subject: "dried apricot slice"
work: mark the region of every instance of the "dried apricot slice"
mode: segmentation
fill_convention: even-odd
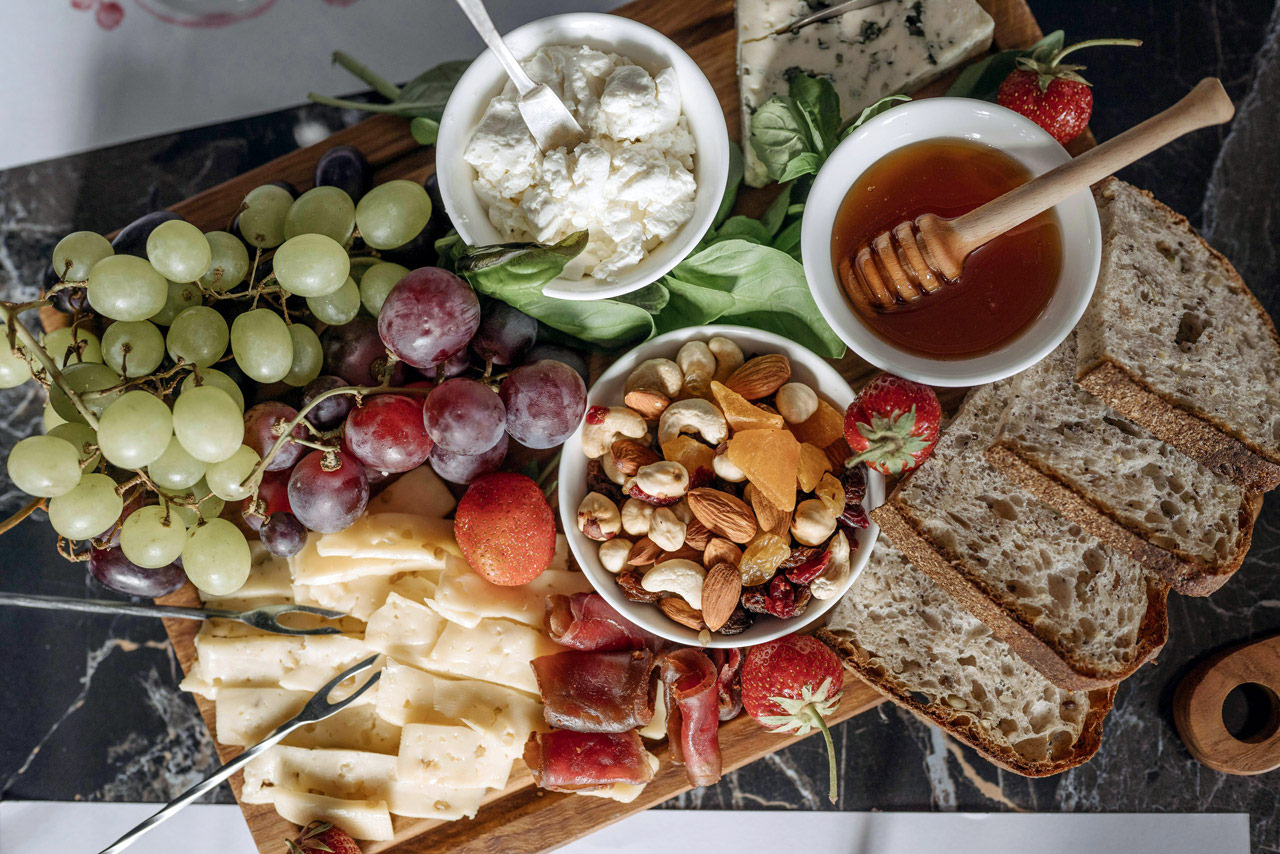
[[[661,446],[664,459],[681,464],[690,475],[690,485],[706,485],[714,476],[713,463],[715,449],[700,442],[688,435],[681,434]]]
[[[734,432],[757,429],[782,429],[785,423],[781,415],[768,412],[749,401],[744,397],[721,383],[713,381],[710,390]]]
[[[844,417],[841,412],[820,397],[817,410],[805,421],[798,425],[788,425],[799,441],[808,443],[822,449],[843,438]]]
[[[799,487],[802,492],[811,492],[816,486],[824,474],[832,471],[832,465],[826,453],[821,449],[809,443],[801,443],[799,451],[799,462],[797,476]]]
[[[794,509],[796,502],[797,473],[799,465],[799,444],[791,433],[784,429],[743,430],[730,437],[727,451],[729,459],[763,495],[780,510],[789,511]]]

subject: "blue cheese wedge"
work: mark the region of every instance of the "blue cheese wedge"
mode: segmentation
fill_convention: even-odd
[[[738,64],[742,112],[742,136],[747,184],[761,187],[769,180],[764,166],[755,156],[750,144],[750,119],[755,110],[771,98],[787,93],[791,74],[803,73],[830,78],[840,96],[842,116],[849,118],[887,95],[913,92],[989,49],[994,27],[993,19],[973,0],[894,0],[802,28],[799,32],[775,36],[773,31],[828,4],[812,0],[737,0],[736,9],[738,36]]]

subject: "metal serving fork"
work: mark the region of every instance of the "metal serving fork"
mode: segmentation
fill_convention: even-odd
[[[172,618],[198,620],[221,619],[236,621],[260,630],[285,635],[326,635],[339,633],[341,629],[334,627],[321,627],[309,629],[292,628],[281,623],[278,618],[282,615],[292,613],[306,613],[329,619],[337,619],[348,615],[337,611],[290,603],[264,606],[240,612],[210,608],[193,608],[111,601],[0,592],[0,606],[6,605],[53,610],[117,614],[158,618]]]
[[[380,656],[374,655],[360,662],[338,675],[312,696],[298,715],[278,728],[259,743],[249,748],[214,772],[211,776],[191,788],[101,852],[101,854],[118,854],[144,834],[163,822],[234,774],[254,758],[279,742],[292,732],[305,725],[321,721],[341,711],[377,683],[381,675],[381,670],[375,673],[359,688],[343,700],[331,704],[327,696],[344,681],[370,668]]]

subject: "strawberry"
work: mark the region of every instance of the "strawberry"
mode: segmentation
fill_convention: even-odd
[[[522,585],[533,580],[551,563],[555,548],[555,525],[553,513],[543,493],[534,480],[521,474],[499,472],[485,475],[473,481],[457,507],[455,515],[455,536],[464,557],[475,571],[491,583],[506,586]]]
[[[765,728],[777,732],[791,732],[804,736],[816,728],[824,734],[829,762],[830,800],[835,804],[837,796],[837,776],[833,740],[824,718],[837,708],[843,693],[843,670],[838,657],[825,644],[810,636],[793,634],[748,649],[741,672],[742,699],[746,712]]]
[[[1081,42],[1050,54],[1044,53],[1017,58],[1017,66],[1002,82],[997,93],[997,103],[1030,119],[1050,133],[1059,143],[1066,144],[1085,130],[1091,115],[1093,98],[1089,83],[1079,73],[1085,66],[1060,64],[1064,56],[1081,48],[1102,45],[1140,45],[1142,41],[1130,39],[1098,39]]]
[[[287,854],[318,854],[322,852],[334,854],[362,854],[361,850],[349,834],[327,822],[313,821],[304,828],[296,840],[286,840]]]
[[[933,388],[883,372],[874,377],[862,390],[845,415],[845,437],[855,454],[847,463],[850,467],[863,462],[869,467],[887,475],[898,475],[916,468],[929,457],[939,437],[941,417],[940,403]]]

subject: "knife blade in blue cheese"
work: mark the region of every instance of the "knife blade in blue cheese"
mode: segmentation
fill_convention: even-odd
[[[773,31],[828,4],[815,0],[737,0],[738,62],[742,112],[742,136],[748,185],[761,187],[769,180],[763,164],[756,158],[749,142],[751,114],[772,97],[787,93],[791,74],[805,73],[830,79],[839,93],[843,117],[855,116],[863,109],[890,94],[909,93],[948,73],[969,59],[984,53],[991,44],[994,22],[975,0],[894,0],[808,26],[795,33],[775,35]]]

